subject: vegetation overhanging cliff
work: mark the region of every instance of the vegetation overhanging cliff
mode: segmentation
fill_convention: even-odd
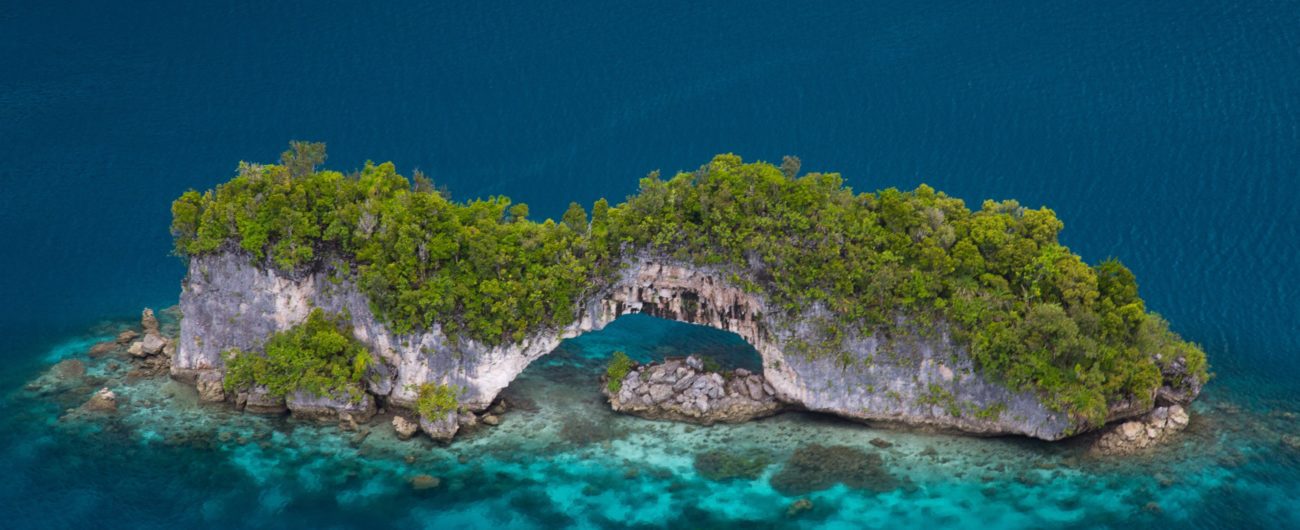
[[[1014,201],[987,201],[973,213],[963,202],[923,185],[908,193],[891,188],[874,193],[853,193],[834,172],[799,175],[798,161],[789,158],[779,167],[721,154],[699,169],[664,181],[655,173],[641,180],[640,192],[614,207],[601,198],[590,211],[572,203],[559,222],[529,220],[527,206],[499,197],[456,203],[418,172],[408,181],[390,163],[372,164],[350,174],[316,169],[325,159],[323,144],[294,143],[278,165],[241,164],[237,177],[207,192],[188,191],[172,205],[176,253],[197,256],[239,249],[258,262],[291,274],[325,264],[353,273],[376,314],[399,334],[439,325],[444,333],[490,344],[512,343],[539,329],[565,325],[573,320],[580,300],[612,282],[623,257],[644,250],[734,271],[728,281],[766,297],[773,309],[795,315],[817,305],[835,316],[817,323],[819,340],[792,345],[808,358],[835,358],[846,366],[858,360],[840,343],[850,330],[887,337],[894,333],[949,333],[968,349],[980,372],[1012,389],[1038,393],[1046,404],[1088,424],[1100,425],[1116,403],[1151,403],[1170,364],[1178,362],[1185,379],[1174,384],[1198,388],[1208,377],[1204,352],[1171,332],[1165,320],[1145,309],[1133,274],[1115,259],[1089,266],[1057,241],[1063,225],[1050,209],[1026,209]],[[355,384],[355,370],[321,369],[338,375],[334,391]],[[329,388],[332,384],[315,380],[312,388]]]

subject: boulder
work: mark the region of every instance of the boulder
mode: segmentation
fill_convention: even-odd
[[[116,343],[120,345],[124,345],[129,343],[139,337],[139,333],[133,330],[128,329],[121,332],[117,335],[116,339]]]
[[[416,434],[420,428],[419,423],[410,420],[403,416],[393,416],[392,425],[399,439],[404,440],[408,440]]]
[[[127,351],[131,355],[134,357],[141,358],[148,356],[144,351],[143,345],[143,341],[136,341],[132,342]]]
[[[199,394],[200,401],[205,402],[220,402],[225,400],[225,395],[223,383],[223,374],[216,370],[210,370],[202,373],[197,379],[196,388]]]
[[[1109,427],[1093,443],[1091,450],[1094,454],[1108,456],[1127,455],[1142,452],[1158,445],[1188,426],[1190,419],[1186,411],[1182,406],[1176,404],[1157,408],[1142,417]]]
[[[142,351],[144,355],[156,355],[162,352],[169,341],[156,332],[150,332],[145,334],[144,339],[140,342]]]
[[[106,387],[97,391],[86,403],[81,406],[81,410],[88,412],[117,412],[117,395]]]
[[[686,358],[685,364],[693,370],[697,371],[703,371],[704,369],[703,361],[696,356],[692,355]]]
[[[454,413],[450,413],[445,416],[437,420],[431,421],[421,417],[419,420],[420,429],[433,440],[444,442],[450,441],[455,435],[458,430],[460,425],[457,419],[458,414]]]
[[[491,426],[496,426],[500,424],[501,420],[499,416],[491,414],[486,414],[481,419],[484,424]]]
[[[142,312],[141,325],[146,335],[159,333],[159,323],[154,314],[153,310],[149,308],[145,308]]]
[[[619,392],[612,392],[603,384],[602,388],[614,410],[652,419],[663,419],[709,425],[718,422],[736,423],[776,413],[784,406],[777,400],[762,376],[744,371],[733,372],[733,379],[727,380],[720,373],[700,371],[704,363],[692,355],[683,361],[675,360],[638,366],[624,377]],[[734,377],[743,373],[745,377]]]
[[[1169,413],[1168,420],[1172,426],[1178,429],[1182,429],[1188,425],[1190,421],[1190,417],[1183,407],[1179,405],[1173,405],[1169,407]]]
[[[651,400],[655,403],[659,403],[664,401],[673,394],[673,389],[671,386],[664,384],[655,384],[650,386],[649,395]]]

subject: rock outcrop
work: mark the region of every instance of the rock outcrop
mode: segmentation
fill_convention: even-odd
[[[727,376],[716,372],[706,372],[699,358],[691,356],[684,359],[669,359],[662,363],[639,366],[632,370],[617,384],[618,391],[611,391],[608,383],[602,380],[602,388],[614,410],[651,419],[662,419],[710,425],[716,423],[738,423],[774,414],[782,409],[783,404],[777,400],[772,387],[766,383],[761,375],[738,369]]]
[[[142,311],[141,326],[144,332],[142,340],[132,342],[127,350],[130,355],[141,358],[162,354],[169,346],[171,341],[162,334],[159,322],[151,309],[147,308]],[[136,335],[131,336],[124,332],[119,337],[119,342],[124,337],[130,336],[132,341]],[[134,330],[128,333],[135,334]]]
[[[207,402],[221,402],[225,400],[226,396],[223,386],[223,378],[221,373],[213,371],[202,373],[197,379],[196,384],[196,388],[199,394],[200,401]]]
[[[450,413],[440,419],[431,421],[422,417],[418,418],[419,429],[435,441],[446,442],[451,440],[460,428],[460,424],[457,413]]]
[[[356,398],[344,397],[317,396],[306,392],[294,392],[285,397],[285,405],[292,415],[297,418],[320,422],[364,423],[376,414],[377,409],[374,398],[370,394],[360,391],[355,392]]]
[[[407,440],[413,437],[419,431],[420,425],[416,422],[410,420],[403,416],[393,416],[392,425],[398,438],[402,440]]]
[[[117,397],[115,393],[107,388],[101,388],[84,404],[81,406],[81,410],[87,412],[117,412]]]
[[[1093,454],[1109,456],[1134,454],[1158,445],[1176,433],[1186,428],[1190,421],[1189,415],[1182,406],[1175,404],[1155,408],[1151,412],[1140,418],[1109,427],[1093,444],[1092,449]]]
[[[268,415],[281,415],[288,411],[285,398],[273,395],[263,387],[253,387],[250,391],[242,393],[237,397],[237,406],[247,412],[255,414]]]
[[[184,317],[171,374],[194,385],[202,373],[223,371],[221,352],[232,347],[256,351],[270,335],[302,322],[313,307],[351,315],[353,335],[372,351],[377,360],[366,382],[368,391],[396,407],[413,408],[416,387],[427,381],[461,387],[460,404],[466,411],[481,412],[529,363],[554,349],[561,340],[601,328],[621,315],[639,313],[712,327],[736,333],[753,345],[762,357],[762,379],[781,402],[864,421],[883,420],[988,435],[1016,434],[1056,441],[1089,428],[1050,408],[1034,393],[1013,391],[979,374],[964,347],[946,333],[880,335],[866,334],[845,326],[834,352],[818,352],[817,346],[825,343],[825,328],[836,317],[819,305],[795,316],[769,310],[765,299],[728,281],[734,270],[693,265],[649,255],[627,258],[618,276],[604,289],[577,303],[574,320],[562,328],[541,330],[511,344],[492,346],[466,339],[450,340],[437,325],[423,332],[395,334],[371,312],[369,300],[354,283],[347,267],[335,268],[330,260],[320,260],[315,267],[289,274],[270,267],[253,265],[246,253],[228,252],[192,257],[180,302]],[[1150,407],[1132,406],[1112,410],[1111,421],[1148,413]],[[1193,398],[1200,385],[1175,382],[1169,387],[1188,389],[1180,399]],[[440,427],[428,430],[441,438],[449,429]]]

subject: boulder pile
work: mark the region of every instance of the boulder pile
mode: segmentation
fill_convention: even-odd
[[[614,410],[647,418],[680,421],[708,425],[719,422],[738,423],[778,413],[784,405],[777,399],[773,387],[765,381],[762,375],[739,368],[727,374],[706,371],[702,360],[694,355],[683,359],[668,359],[663,362],[635,366],[618,384],[610,385],[608,381],[602,381],[602,388]]]

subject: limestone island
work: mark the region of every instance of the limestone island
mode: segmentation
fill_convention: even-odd
[[[727,330],[747,340],[762,357],[762,372],[712,370],[694,356],[641,366],[615,354],[600,388],[615,409],[652,418],[703,423],[744,421],[790,409],[820,412],[866,422],[888,422],[981,435],[1015,435],[1054,441],[1112,426],[1096,443],[1104,453],[1123,453],[1147,447],[1188,423],[1185,409],[1208,379],[1205,353],[1171,332],[1166,321],[1143,306],[1133,274],[1116,259],[1090,266],[1057,240],[1063,225],[1052,210],[986,200],[978,210],[929,187],[855,194],[836,173],[800,173],[799,160],[789,157],[779,166],[721,154],[699,169],[664,180],[656,172],[641,180],[639,192],[616,206],[601,198],[588,210],[573,202],[560,220],[532,221],[527,206],[499,197],[456,203],[418,171],[408,180],[386,162],[349,173],[317,169],[325,161],[324,145],[295,142],[276,165],[242,163],[235,178],[206,192],[187,191],[172,205],[175,252],[189,263],[179,303],[179,337],[161,339],[149,321],[137,357],[169,354],[171,377],[196,386],[203,401],[227,403],[248,413],[284,414],[356,427],[383,411],[403,438],[422,431],[435,440],[450,440],[463,426],[496,422],[504,407],[497,396],[524,368],[567,338],[601,328],[621,315],[639,313]]]

